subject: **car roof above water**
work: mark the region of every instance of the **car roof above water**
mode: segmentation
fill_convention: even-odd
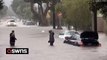
[[[72,30],[68,30],[61,32],[67,35],[78,34],[79,34],[78,31]]]

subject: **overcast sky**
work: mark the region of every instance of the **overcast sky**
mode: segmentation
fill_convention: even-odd
[[[3,0],[5,5],[9,7],[11,4],[13,0]]]

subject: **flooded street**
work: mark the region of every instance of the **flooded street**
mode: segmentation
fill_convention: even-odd
[[[107,0],[0,0],[0,60],[107,60],[107,35],[103,33],[95,33],[98,31],[102,32],[106,31],[107,34]],[[29,54],[6,54],[7,51],[6,48],[12,49],[10,48],[16,48],[15,52],[22,52],[23,49],[19,51],[17,48],[24,48],[29,49]],[[85,47],[82,45],[96,45],[100,43],[101,45],[102,46],[94,47]],[[94,39],[96,40],[98,34],[99,34],[99,38],[98,41],[93,41]],[[81,33],[82,31],[86,31],[86,33],[82,34]],[[55,44],[52,46],[49,45],[53,45],[49,43],[51,42]],[[12,43],[14,46],[14,41],[15,43],[15,47],[12,47]],[[84,36],[80,38],[80,34]],[[55,43],[54,40],[54,35],[55,37]],[[68,31],[66,33],[66,30],[70,30]],[[74,45],[78,45],[79,46],[74,46]],[[15,30],[15,34],[14,36],[14,32]],[[81,40],[82,38],[82,42],[81,44]],[[9,52],[13,52],[13,50]],[[12,34],[9,33],[13,32],[12,33]],[[50,32],[50,36],[49,34]],[[96,34],[96,38],[95,36]],[[11,43],[11,47],[10,45]]]
[[[81,47],[73,46],[68,44],[64,44],[62,40],[57,36],[57,31],[55,31],[55,43],[53,47],[49,46],[48,41],[48,30],[53,29],[49,27],[28,27],[30,28],[26,27],[17,27],[9,28],[7,27],[3,28],[4,27],[0,28],[0,60],[107,60],[107,52],[106,54],[107,50],[107,36],[105,34],[101,33],[99,33],[100,40],[99,38],[99,40],[102,46],[100,47]],[[30,50],[28,55],[7,55],[6,52],[6,48],[7,48],[11,47],[9,45],[9,34],[14,28],[16,35],[17,39],[15,48],[29,48],[29,50]],[[44,32],[41,31],[44,30]]]

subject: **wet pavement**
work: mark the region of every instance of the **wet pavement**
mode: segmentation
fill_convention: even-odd
[[[62,39],[58,38],[58,32],[60,32],[60,30],[55,30],[55,41],[56,39],[54,46],[49,46],[48,41],[48,30],[52,29],[52,27],[1,27],[0,30],[0,60],[107,60],[107,36],[105,34],[101,33],[99,33],[100,38],[99,40],[102,45],[101,47],[81,47],[73,46],[68,44],[64,44]],[[6,48],[7,48],[11,47],[9,45],[9,33],[12,31],[10,30],[15,30],[16,35],[17,39],[15,48],[29,48],[29,54],[25,55],[7,55],[6,52]]]

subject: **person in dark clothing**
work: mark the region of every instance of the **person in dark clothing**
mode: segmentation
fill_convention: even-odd
[[[54,32],[51,30],[49,30],[49,39],[48,44],[49,42],[52,47],[55,40],[54,37]]]
[[[15,36],[14,30],[12,30],[12,32],[10,34],[10,46],[15,46],[15,40],[17,40]]]

